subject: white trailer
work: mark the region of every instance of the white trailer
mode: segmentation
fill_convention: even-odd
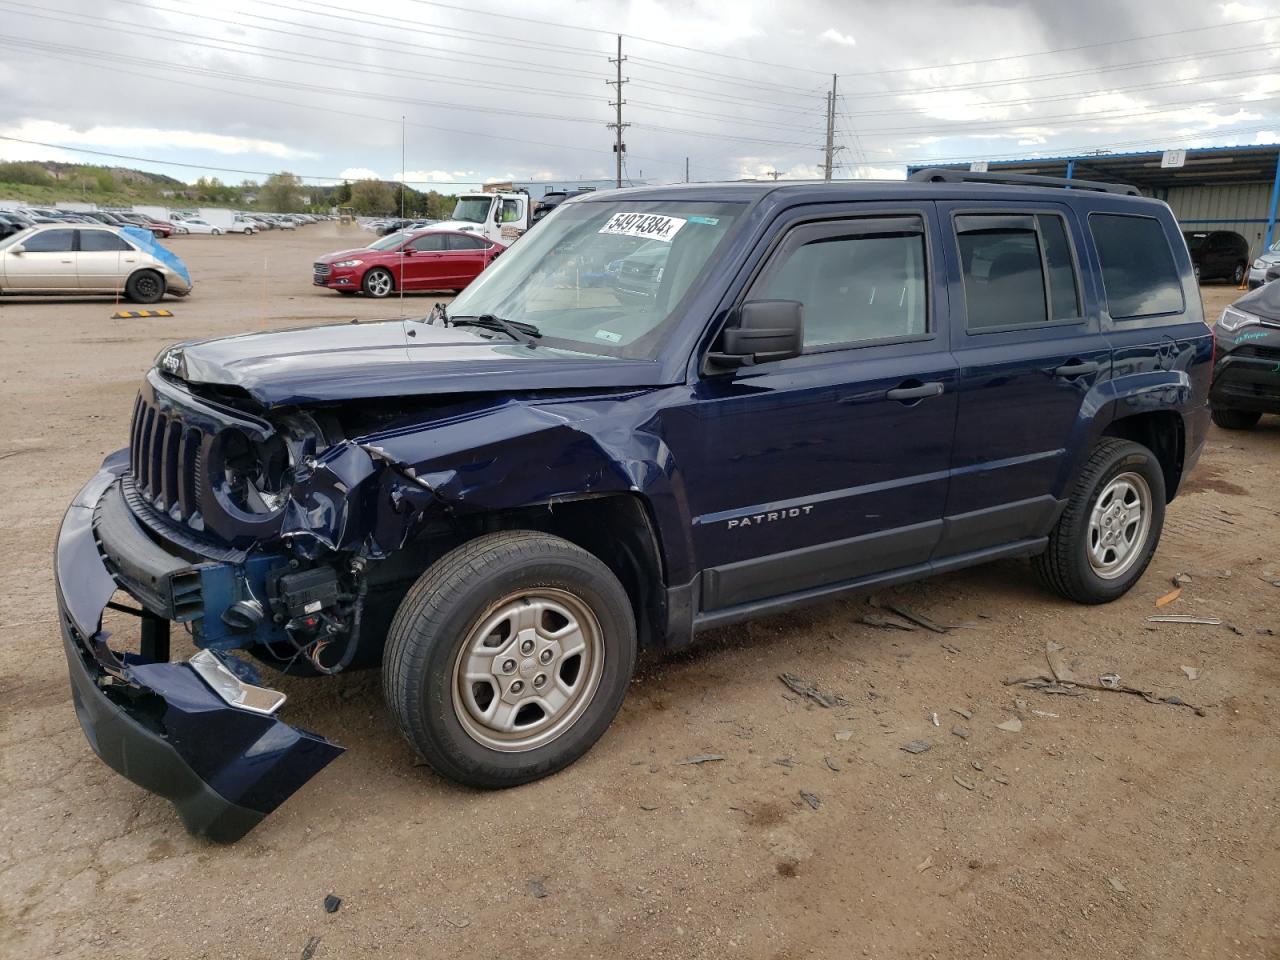
[[[170,212],[169,208],[162,206],[137,204],[132,207],[132,212],[146,216],[152,219],[164,222],[170,221]]]
[[[238,215],[236,211],[225,208],[208,208],[202,207],[197,210],[197,217],[224,232],[231,232],[232,226]]]

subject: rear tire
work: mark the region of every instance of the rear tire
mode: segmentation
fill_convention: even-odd
[[[1105,437],[1098,443],[1082,469],[1070,495],[1065,510],[1050,535],[1047,549],[1032,561],[1040,581],[1064,597],[1087,605],[1113,601],[1127,592],[1143,574],[1159,542],[1165,511],[1165,484],[1162,466],[1148,448],[1130,441]]]
[[[616,577],[597,557],[558,537],[531,531],[510,531],[483,536],[458,547],[431,565],[403,599],[389,630],[382,670],[385,699],[403,734],[433,769],[458,783],[481,788],[508,788],[552,774],[578,759],[600,738],[615,716],[627,691],[636,659],[636,629],[630,600]]]
[[[1211,407],[1211,416],[1214,423],[1221,428],[1229,430],[1245,430],[1250,429],[1258,423],[1261,416],[1261,412],[1215,407]]]
[[[140,270],[130,276],[125,287],[125,294],[130,301],[141,304],[152,304],[160,301],[165,294],[166,286],[163,276],[153,270]]]

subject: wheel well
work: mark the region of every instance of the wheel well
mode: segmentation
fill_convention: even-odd
[[[1103,436],[1129,440],[1143,445],[1154,453],[1161,465],[1164,476],[1167,500],[1172,500],[1176,493],[1181,479],[1184,454],[1184,426],[1181,416],[1172,410],[1141,413],[1115,420],[1104,429]]]

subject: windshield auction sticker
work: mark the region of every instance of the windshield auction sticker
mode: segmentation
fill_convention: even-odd
[[[597,233],[604,234],[619,235],[670,242],[675,235],[687,223],[685,219],[661,215],[626,213],[617,213],[610,218]]]

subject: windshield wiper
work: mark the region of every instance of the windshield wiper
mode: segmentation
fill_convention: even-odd
[[[524,343],[532,349],[536,344],[536,339],[543,336],[537,326],[525,322],[508,320],[492,314],[484,314],[474,317],[448,317],[448,324],[455,327],[473,326],[505,333],[514,340]]]

